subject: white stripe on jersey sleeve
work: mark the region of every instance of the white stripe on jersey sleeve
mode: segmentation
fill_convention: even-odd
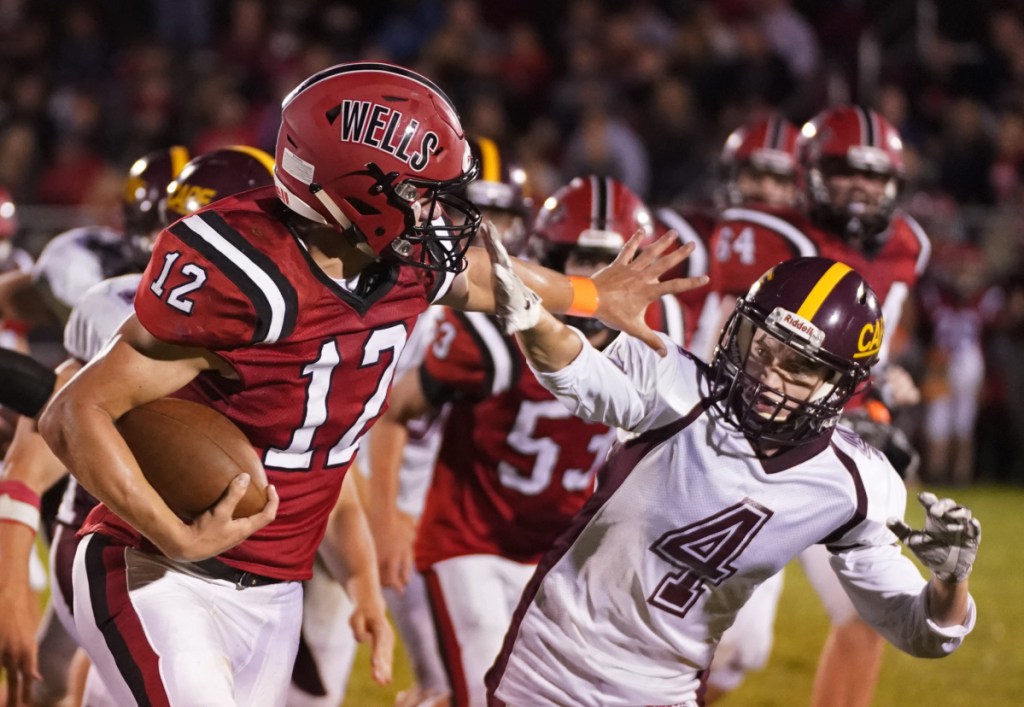
[[[792,243],[797,248],[799,256],[818,256],[818,249],[808,236],[786,220],[765,212],[744,208],[732,208],[722,212],[720,221],[733,220],[748,221],[772,230],[781,235]]]
[[[932,247],[929,238],[919,223],[913,217],[906,213],[899,214],[907,224],[917,239],[921,249],[915,264],[915,272],[918,276],[922,275],[930,259],[931,251]]]
[[[660,298],[660,302],[663,308],[665,332],[673,342],[680,346],[685,345],[684,336],[685,332],[684,319],[682,308],[677,298],[672,295],[664,295]]]
[[[658,218],[665,224],[677,232],[680,240],[683,244],[694,243],[696,247],[687,260],[688,266],[688,276],[698,276],[707,274],[709,257],[706,245],[699,236],[695,229],[680,215],[672,209],[664,207],[657,211]]]
[[[282,334],[284,324],[286,308],[284,295],[271,277],[246,255],[223,237],[197,215],[184,218],[181,222],[239,267],[264,294],[271,309],[271,317],[266,336],[261,343],[275,343]]]
[[[513,366],[511,356],[504,337],[499,331],[492,320],[484,314],[477,312],[466,312],[465,316],[482,339],[493,364],[494,373],[491,394],[496,395],[508,390],[512,384],[512,378]]]

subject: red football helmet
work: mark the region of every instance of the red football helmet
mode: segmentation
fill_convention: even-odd
[[[216,200],[251,189],[273,185],[274,159],[265,152],[256,148],[241,145],[214,150],[196,157],[186,164],[179,174],[167,187],[167,197],[164,204],[165,222],[169,223],[183,216],[190,214]]]
[[[165,225],[163,218],[163,203],[166,198],[168,185],[182,170],[190,158],[187,148],[180,146],[173,146],[169,148],[158,150],[148,153],[134,162],[130,169],[123,188],[123,212],[125,233],[132,238],[147,238]]]
[[[904,169],[902,140],[896,128],[875,111],[858,106],[846,106],[824,110],[802,127],[797,147],[801,163],[805,171],[805,188],[810,204],[810,215],[816,223],[861,247],[874,248],[882,243],[902,188]],[[841,177],[850,177],[857,174],[870,175],[882,181],[881,193],[876,197],[859,195],[854,191],[851,196],[838,198],[832,180]]]
[[[466,186],[465,197],[481,210],[491,212],[491,220],[499,229],[501,238],[507,250],[514,255],[520,254],[525,246],[526,234],[526,223],[530,215],[533,203],[526,171],[508,159],[506,155],[492,139],[481,137],[469,138],[471,150],[479,165],[479,176]]]
[[[737,185],[737,180],[742,169],[758,173],[765,173],[790,181],[795,180],[798,166],[796,145],[798,136],[798,130],[782,115],[774,114],[769,117],[751,121],[734,130],[727,138],[720,156],[720,166],[725,193],[725,200],[728,205],[738,205],[750,200]]]
[[[415,72],[391,64],[360,62],[338,65],[315,74],[292,91],[283,101],[282,121],[276,144],[275,181],[280,198],[288,207],[305,218],[354,232],[376,256],[386,254],[404,263],[436,270],[460,271],[465,266],[464,253],[480,223],[479,210],[455,192],[476,176],[477,168],[452,101],[432,82]]]
[[[562,272],[569,253],[574,250],[600,254],[610,259],[617,255],[630,237],[640,229],[647,235],[643,245],[649,245],[654,235],[652,214],[640,197],[622,183],[612,178],[591,175],[586,177],[577,177],[546,200],[535,219],[529,242],[530,250],[537,261],[549,268]]]
[[[803,443],[834,427],[845,405],[876,364],[884,333],[882,310],[875,293],[861,276],[845,264],[827,258],[803,257],[781,262],[759,278],[744,297],[740,298],[722,333],[711,364],[711,389],[715,406],[728,424],[744,431],[752,442],[786,446]],[[797,361],[788,375],[797,376],[796,369],[822,376],[822,382],[807,400],[793,398],[749,371],[748,361],[762,355],[756,350],[758,331],[783,345],[786,355]]]

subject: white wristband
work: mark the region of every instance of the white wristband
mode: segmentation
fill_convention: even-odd
[[[17,522],[26,525],[34,532],[38,532],[40,521],[40,512],[38,508],[29,503],[17,500],[7,494],[0,495],[0,522],[7,521]]]

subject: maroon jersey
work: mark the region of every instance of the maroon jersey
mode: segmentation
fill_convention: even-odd
[[[432,404],[453,401],[416,541],[415,554],[420,571],[439,561],[468,554],[491,554],[522,562],[537,562],[593,491],[594,473],[614,439],[615,431],[601,424],[588,423],[571,416],[567,409],[537,382],[514,341],[501,333],[494,320],[482,314],[446,312],[420,370],[424,390]]]
[[[711,241],[711,286],[724,296],[738,296],[746,292],[758,277],[780,261],[797,256],[824,256],[846,263],[865,278],[881,301],[887,332],[895,331],[908,293],[926,267],[931,251],[930,242],[920,225],[907,214],[897,213],[890,224],[888,237],[877,251],[867,255],[841,238],[817,228],[801,213],[793,209],[759,208],[727,208],[716,226]],[[890,337],[886,337],[880,358],[885,361]]]
[[[362,272],[357,281],[344,287],[330,278],[314,263],[290,224],[292,217],[269,187],[222,200],[173,224],[159,236],[150,265],[140,283],[136,299],[136,313],[143,326],[163,342],[210,349],[233,366],[237,380],[206,372],[175,395],[211,406],[232,420],[252,442],[281,498],[275,521],[220,558],[239,569],[283,579],[304,579],[310,577],[313,557],[360,438],[383,411],[396,363],[417,315],[445,292],[454,276],[381,262]],[[85,531],[102,530],[136,543],[140,536],[102,505],[92,515]]]

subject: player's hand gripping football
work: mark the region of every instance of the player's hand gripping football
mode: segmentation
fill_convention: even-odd
[[[923,530],[912,530],[902,519],[890,518],[887,525],[898,537],[938,579],[950,583],[956,583],[965,580],[970,573],[977,554],[981,536],[981,526],[970,510],[949,498],[939,499],[932,493],[922,491],[917,498],[927,513]]]
[[[184,526],[186,536],[172,547],[157,546],[172,559],[187,561],[198,561],[218,555],[234,547],[275,519],[280,499],[273,484],[267,487],[267,501],[263,509],[254,515],[235,519],[233,515],[235,508],[244,495],[250,481],[249,474],[240,474],[232,480],[223,497],[211,508],[197,517],[190,525]]]

